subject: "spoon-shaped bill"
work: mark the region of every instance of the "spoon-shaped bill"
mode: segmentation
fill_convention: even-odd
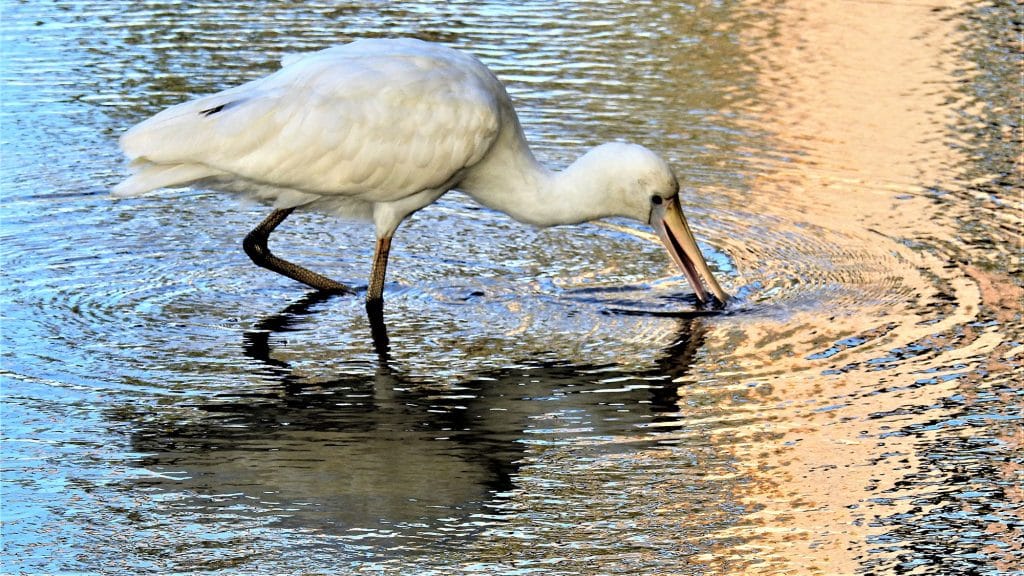
[[[701,282],[702,276],[713,294],[713,305],[722,306],[729,298],[713,276],[699,248],[680,207],[678,197],[665,200],[660,204],[654,206],[650,223],[661,239],[671,257],[692,285],[699,300],[705,304],[711,299]]]

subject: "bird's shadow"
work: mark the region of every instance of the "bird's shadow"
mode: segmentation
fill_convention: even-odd
[[[170,423],[142,418],[136,420],[132,449],[144,455],[142,465],[149,470],[174,469],[179,476],[170,481],[160,476],[142,480],[150,485],[200,495],[186,505],[207,509],[213,502],[202,494],[274,494],[275,501],[308,503],[278,522],[318,529],[393,527],[404,522],[433,525],[480,512],[515,489],[514,478],[531,444],[525,440],[539,421],[558,411],[587,419],[595,436],[627,435],[630,440],[614,449],[639,449],[638,428],[658,421],[658,433],[672,432],[679,419],[679,377],[687,373],[704,340],[705,328],[701,317],[679,318],[672,344],[653,352],[654,362],[640,371],[570,360],[537,360],[527,357],[506,367],[465,375],[454,388],[448,382],[405,374],[392,357],[384,317],[379,310],[368,310],[370,333],[377,356],[377,367],[355,373],[341,366],[333,376],[311,378],[275,356],[275,343],[281,335],[300,330],[301,319],[317,312],[317,307],[333,297],[316,291],[259,320],[242,336],[242,350],[270,386],[232,391],[189,406],[192,416]],[[637,387],[607,387],[609,379],[642,382]],[[556,418],[551,428],[566,425]]]
[[[303,317],[311,315],[315,307],[335,298],[349,296],[325,291],[312,291],[291,303],[276,313],[265,316],[255,323],[252,328],[243,333],[242,348],[244,355],[262,364],[269,374],[279,378],[285,384],[294,377],[287,362],[275,359],[272,355],[271,337],[276,334],[292,332]],[[370,331],[370,339],[382,367],[388,366],[391,360],[390,349],[390,340],[384,318],[383,302],[368,302],[365,307]]]

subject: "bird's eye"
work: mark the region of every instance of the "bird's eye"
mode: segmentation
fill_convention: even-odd
[[[663,201],[663,198],[657,195],[655,195],[651,197],[651,202],[655,205],[661,205]]]

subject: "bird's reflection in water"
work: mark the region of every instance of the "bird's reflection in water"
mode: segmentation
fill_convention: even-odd
[[[251,508],[276,525],[339,534],[352,530],[409,533],[435,530],[440,522],[448,527],[445,539],[481,529],[481,517],[500,522],[502,502],[515,492],[515,476],[538,437],[562,440],[584,436],[645,438],[637,424],[673,419],[678,410],[678,385],[671,381],[687,372],[704,336],[700,318],[681,318],[673,344],[658,352],[648,370],[627,372],[616,366],[568,362],[524,361],[506,369],[490,370],[464,378],[457,386],[404,375],[391,358],[383,319],[370,317],[379,362],[373,374],[344,375],[314,381],[295,372],[288,362],[274,358],[274,342],[329,297],[313,293],[262,320],[242,337],[244,354],[258,363],[261,378],[274,383],[199,402],[176,416],[156,421],[134,421],[133,449],[145,454],[141,466],[159,474],[141,481],[154,488],[174,491],[185,500],[177,503],[201,515],[224,514],[218,495],[243,495]],[[538,430],[538,419],[555,412],[570,415],[576,424],[570,434]],[[638,449],[635,441],[609,445],[609,450]],[[624,377],[636,386],[622,386]]]

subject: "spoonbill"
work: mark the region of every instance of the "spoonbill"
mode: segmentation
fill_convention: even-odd
[[[625,217],[651,224],[702,303],[724,304],[728,297],[713,276],[681,211],[678,180],[667,162],[643,146],[617,142],[596,146],[562,171],[551,171],[534,158],[505,87],[484,64],[471,55],[433,43],[411,39],[366,39],[316,52],[285,57],[279,71],[248,83],[171,107],[125,131],[119,145],[130,160],[130,176],[114,188],[114,196],[135,196],[166,187],[199,187],[241,194],[273,206],[273,211],[243,239],[243,248],[254,263],[322,291],[353,293],[352,288],[272,254],[267,245],[270,235],[296,208],[373,221],[377,243],[366,295],[367,306],[382,304],[385,273],[393,234],[403,220],[456,187],[487,208],[504,212],[516,220],[541,227],[581,223],[608,217]],[[703,277],[713,296],[700,284]]]

